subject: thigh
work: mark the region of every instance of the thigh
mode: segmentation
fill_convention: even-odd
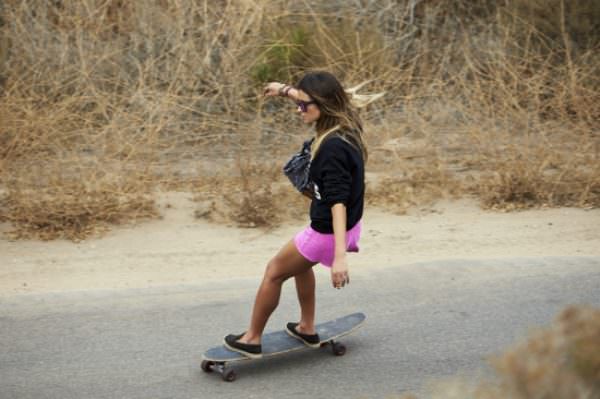
[[[267,276],[273,279],[284,280],[289,278],[306,272],[312,268],[316,263],[308,260],[302,256],[296,247],[293,240],[291,240],[284,245],[273,259],[269,263],[267,270]]]

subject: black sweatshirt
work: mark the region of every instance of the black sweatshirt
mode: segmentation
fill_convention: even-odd
[[[338,203],[343,203],[347,210],[347,223],[346,230],[350,230],[361,218],[363,213],[365,188],[364,179],[364,162],[360,149],[334,134],[322,143],[310,167],[310,177],[314,184],[312,201],[310,209],[311,227],[320,233],[333,234],[333,223],[331,210],[332,206]]]

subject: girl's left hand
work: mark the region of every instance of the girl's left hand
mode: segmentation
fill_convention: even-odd
[[[332,267],[331,272],[332,283],[334,288],[340,289],[350,282],[348,270],[348,266],[347,261],[345,256],[340,257],[336,256],[333,263]]]

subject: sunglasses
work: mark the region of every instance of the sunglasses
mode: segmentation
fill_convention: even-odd
[[[300,108],[301,112],[306,113],[309,105],[314,104],[316,104],[316,101],[313,100],[309,101],[305,101],[299,100],[300,101],[296,101],[296,105]]]

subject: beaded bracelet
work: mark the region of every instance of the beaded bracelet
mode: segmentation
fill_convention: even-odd
[[[289,93],[289,92],[293,87],[288,85],[284,85],[283,87],[279,89],[279,96],[282,96],[287,97]]]

